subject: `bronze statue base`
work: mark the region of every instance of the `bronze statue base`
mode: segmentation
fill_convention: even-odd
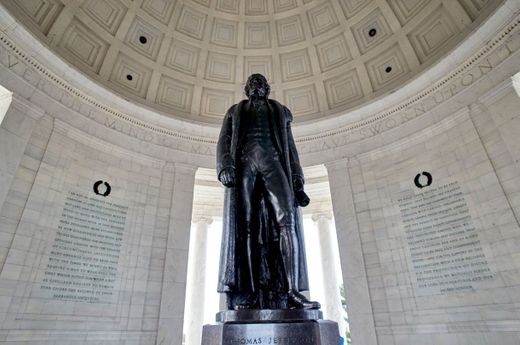
[[[293,310],[261,309],[246,309],[248,310],[228,311],[222,311],[216,314],[216,321],[219,323],[251,323],[274,322],[314,321],[316,321],[323,318],[322,312],[319,310],[291,309]]]
[[[225,311],[217,314],[216,318],[219,325],[203,325],[202,345],[230,345],[253,344],[269,345],[274,344],[317,345],[333,345],[340,344],[339,328],[337,323],[329,320],[322,320],[322,313],[318,310],[241,310],[237,311]]]

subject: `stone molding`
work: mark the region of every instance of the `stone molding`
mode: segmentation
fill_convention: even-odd
[[[181,0],[166,3],[147,0],[140,7],[119,1],[59,2],[55,0],[35,0],[33,5],[24,5],[15,0],[5,0],[2,4],[6,9],[56,54],[97,83],[131,101],[157,110],[159,114],[215,125],[225,109],[240,98],[247,72],[265,72],[276,90],[289,91],[277,93],[278,97],[291,107],[296,118],[302,121],[320,120],[325,116],[341,115],[354,106],[369,102],[386,91],[394,90],[423,70],[470,35],[497,8],[503,5],[504,1],[482,1],[471,10],[464,7],[464,0],[439,1],[416,1],[407,5],[395,5],[404,0],[394,0],[384,7],[377,2],[364,0],[363,10],[353,18],[342,10],[343,1],[335,0],[320,1],[272,0],[268,16],[250,17],[240,10],[240,0],[227,1],[224,9],[219,0],[216,7],[204,0],[207,6],[197,6],[203,1]],[[213,102],[211,94],[199,96],[205,86],[229,95],[229,99]],[[79,88],[95,95],[77,76],[72,82]],[[246,66],[250,56],[259,57],[252,65]],[[132,71],[131,84],[126,77],[128,69]],[[147,36],[145,42],[139,42],[142,32]],[[385,66],[390,63],[393,69],[385,73]],[[271,12],[278,5],[284,10]],[[112,7],[111,15],[102,13]],[[377,34],[368,34],[373,26]],[[306,102],[305,97],[313,98],[313,102]]]
[[[470,36],[462,42],[458,48],[449,53],[424,73],[419,73],[416,78],[391,94],[391,100],[386,93],[369,104],[350,111],[338,116],[308,123],[302,124],[298,127],[304,135],[300,138],[312,138],[315,134],[315,127],[318,122],[322,130],[319,134],[325,135],[330,133],[347,132],[359,127],[379,120],[389,116],[396,112],[401,112],[411,105],[416,104],[429,95],[446,87],[448,82],[470,70],[481,61],[483,57],[498,49],[500,44],[512,37],[512,31],[518,26],[520,5],[516,0],[506,0],[498,10],[491,16]],[[456,90],[458,94],[463,88],[472,84],[465,78],[463,87]]]
[[[16,94],[13,93],[11,96],[11,106],[16,108],[28,115],[35,120],[39,120],[45,113],[45,111],[34,104]]]
[[[371,161],[378,157],[383,157],[391,153],[401,152],[403,148],[411,147],[425,141],[425,140],[437,137],[447,130],[456,126],[469,119],[469,107],[467,106],[460,109],[448,117],[443,119],[429,127],[422,129],[411,135],[403,138],[398,139],[391,144],[382,146],[373,150],[368,151],[355,156],[355,160],[360,163],[364,162]],[[351,164],[352,164],[354,160],[350,160]]]
[[[344,158],[342,159],[338,159],[334,161],[325,163],[324,165],[326,166],[327,170],[328,171],[332,170],[336,170],[340,169],[345,170],[348,168],[350,160],[348,158]]]
[[[520,16],[518,16],[512,21],[482,48],[478,52],[471,56],[445,77],[437,81],[431,86],[405,101],[398,104],[385,111],[373,114],[366,120],[362,120],[349,125],[320,133],[306,136],[298,136],[296,142],[302,144],[318,142],[327,142],[329,147],[323,148],[337,147],[378,135],[386,131],[400,126],[418,117],[425,116],[440,105],[449,101],[481,80],[489,73],[514,54],[518,52],[518,48],[511,51],[507,44],[514,41],[517,46],[520,39],[518,33],[520,29]],[[319,149],[311,149],[311,151],[319,151]]]
[[[478,98],[478,101],[488,106],[507,94],[511,89],[514,89],[515,81],[515,75],[512,78],[505,80],[496,87]]]
[[[411,120],[430,113],[435,108],[456,96],[479,81],[504,61],[513,55],[517,49],[511,50],[507,44],[517,45],[520,38],[518,34],[520,22],[518,15],[480,49],[467,59],[444,78],[406,100],[385,111],[374,114],[365,120],[314,135],[298,136],[296,140],[302,154],[325,151],[378,135],[388,130],[398,127]],[[175,130],[142,121],[131,115],[120,112],[109,106],[101,103],[84,92],[78,89],[39,62],[11,40],[9,33],[22,28],[12,26],[0,33],[0,42],[4,51],[2,59],[4,66],[35,87],[62,104],[108,128],[121,132],[147,142],[153,142],[159,145],[178,148],[182,151],[207,156],[213,156],[216,142],[216,129],[210,126],[202,127],[188,122],[176,123],[180,128]],[[511,9],[503,7],[517,6],[509,0],[500,10],[503,12]],[[187,134],[195,131],[202,132],[206,131],[208,135],[204,136]],[[505,16],[502,12],[500,15],[496,14],[489,19],[497,22],[496,16]],[[34,73],[43,77],[34,83]],[[24,43],[33,43],[37,40],[32,37],[32,42],[28,42],[29,38],[25,37]],[[302,131],[295,124],[295,135]],[[16,67],[21,61],[27,68]],[[462,55],[456,49],[451,55]],[[315,130],[325,127],[314,124]],[[372,105],[359,108],[369,110]],[[167,120],[169,125],[176,121]],[[441,65],[446,61],[442,60],[437,65]],[[84,109],[85,105],[94,109]],[[5,21],[5,12],[1,16]],[[479,40],[473,36],[469,39]],[[186,143],[180,146],[179,141]],[[151,113],[146,108],[142,110]],[[440,68],[436,65],[433,69]]]
[[[152,157],[137,153],[133,151],[125,149],[121,147],[100,139],[93,141],[89,135],[81,130],[74,127],[60,119],[55,118],[53,132],[59,133],[80,143],[87,146],[106,153],[113,154],[131,159],[135,159],[157,169],[162,169],[166,165],[164,161],[152,158]]]
[[[186,164],[178,162],[175,162],[174,164],[174,168],[177,173],[181,173],[194,176],[198,168],[198,167],[194,165]]]

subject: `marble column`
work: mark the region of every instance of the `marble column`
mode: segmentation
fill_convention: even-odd
[[[186,310],[184,323],[185,345],[201,345],[202,328],[204,319],[205,303],[205,294],[207,253],[208,231],[209,227],[213,220],[211,217],[199,217],[198,219],[194,219],[192,229],[193,232],[190,237],[188,275],[187,277],[190,288],[189,294],[187,295],[185,307]]]
[[[186,278],[192,211],[194,184],[196,170],[195,166],[177,163],[173,163],[173,188],[165,259],[159,317],[159,321],[156,344],[165,345],[177,345],[182,344],[182,336],[186,289]]]
[[[343,280],[345,290],[351,335],[353,344],[378,345],[373,312],[371,302],[360,237],[349,172],[348,159],[343,159],[325,164],[328,174],[339,249]]]
[[[337,322],[339,326],[341,335],[345,327],[345,322],[343,316],[343,311],[341,303],[340,288],[341,283],[337,273],[339,259],[337,239],[331,226],[332,214],[328,212],[315,214],[311,217],[315,223],[318,233],[321,256],[321,265],[323,277],[324,299],[322,302],[322,309],[324,313],[324,318],[332,320]]]
[[[0,130],[0,206],[3,204],[20,163],[31,134],[39,119],[44,115],[44,111],[35,106],[28,101],[14,94],[11,97],[11,102],[1,123]]]
[[[513,90],[514,83],[506,83],[497,91],[491,92],[469,106],[469,117],[498,179],[501,188],[514,215],[517,226],[520,226],[520,201],[517,196],[520,191],[520,146],[518,142],[518,130],[520,126],[520,117],[517,110],[520,106],[520,99],[517,93],[519,89]]]

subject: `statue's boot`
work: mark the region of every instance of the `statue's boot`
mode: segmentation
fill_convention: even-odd
[[[289,307],[296,309],[319,309],[321,308],[321,304],[319,302],[315,301],[311,301],[307,299],[304,295],[297,291],[292,290],[288,292],[288,303]]]
[[[257,309],[258,298],[256,293],[252,293],[242,302],[234,306],[234,309],[237,310],[256,309]]]
[[[293,224],[280,228],[280,247],[281,253],[288,291],[287,296],[289,308],[296,309],[319,309],[321,306],[319,302],[314,301],[310,301],[303,295],[299,291],[298,285],[299,277],[298,275],[299,271],[299,262],[297,238]]]

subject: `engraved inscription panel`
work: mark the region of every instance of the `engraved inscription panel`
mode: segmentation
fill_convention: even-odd
[[[475,283],[494,278],[494,276],[489,266],[467,205],[464,194],[457,182],[452,182],[420,193],[404,197],[398,200],[401,215],[410,252],[411,264],[416,277],[416,285],[418,289],[434,289],[443,294],[458,291],[475,289]]]
[[[95,197],[91,197],[71,191],[66,198],[57,228],[56,236],[48,254],[48,261],[40,289],[43,297],[61,300],[96,303],[101,302],[111,302],[113,297],[128,207]]]

